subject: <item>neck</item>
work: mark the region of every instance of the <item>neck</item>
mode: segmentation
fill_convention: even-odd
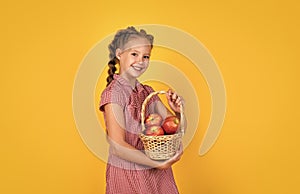
[[[135,88],[137,79],[135,78],[130,78],[124,74],[119,75],[121,76],[126,80],[127,80],[133,89]]]

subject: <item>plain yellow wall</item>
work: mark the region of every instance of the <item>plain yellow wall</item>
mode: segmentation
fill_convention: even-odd
[[[89,151],[80,137],[75,125],[72,109],[72,89],[77,70],[86,53],[100,40],[119,29],[129,25],[152,24],[162,24],[176,27],[193,35],[207,47],[219,65],[226,86],[227,98],[227,112],[223,128],[218,140],[211,150],[203,157],[198,156],[200,143],[209,118],[205,117],[201,121],[196,136],[186,150],[182,160],[173,167],[180,192],[184,194],[199,193],[210,194],[299,193],[300,168],[299,135],[299,60],[299,2],[290,0],[284,1],[169,1],[56,1],[30,1],[11,1],[1,2],[0,10],[1,32],[1,120],[0,124],[1,158],[1,170],[0,193],[87,194],[103,193],[105,186],[105,164]],[[209,110],[209,105],[203,104],[204,110]]]

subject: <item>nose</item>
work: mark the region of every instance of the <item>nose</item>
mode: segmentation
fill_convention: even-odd
[[[140,64],[142,64],[144,61],[142,56],[140,56],[138,57],[136,62]]]

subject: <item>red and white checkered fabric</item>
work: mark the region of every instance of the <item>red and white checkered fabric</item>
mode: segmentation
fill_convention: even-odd
[[[174,178],[173,173],[171,168],[165,170],[153,169],[128,161],[122,159],[112,154],[110,149],[106,173],[106,194],[177,194],[178,190]],[[153,90],[150,86],[144,85],[138,82],[136,83],[136,87],[132,89],[131,85],[123,78],[115,73],[114,79],[108,87],[103,92],[101,96],[100,106],[99,109],[104,112],[104,106],[109,103],[114,103],[120,105],[124,111],[126,132],[125,133],[125,138],[128,143],[136,148],[136,149],[143,150],[143,145],[139,137],[139,133],[141,132],[140,116],[142,103],[149,93],[153,92]],[[161,100],[156,96],[151,99],[146,108],[146,116],[151,112],[153,112],[154,103]]]

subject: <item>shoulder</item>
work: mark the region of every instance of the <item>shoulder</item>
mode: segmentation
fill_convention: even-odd
[[[103,91],[101,95],[102,96],[104,97],[105,96],[114,94],[121,93],[123,89],[121,85],[118,81],[114,80],[103,90]]]
[[[102,112],[104,110],[104,106],[109,103],[114,103],[118,104],[122,106],[124,105],[124,100],[126,100],[126,98],[124,95],[124,89],[120,83],[119,85],[119,82],[115,80],[113,80],[103,91],[101,94],[101,96],[99,108]]]

